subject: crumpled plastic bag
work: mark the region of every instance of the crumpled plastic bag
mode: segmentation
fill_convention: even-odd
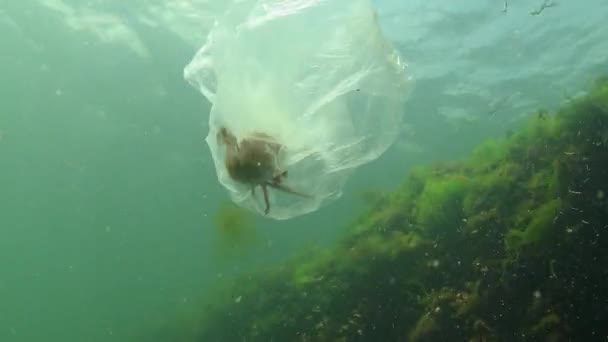
[[[356,168],[377,158],[389,148],[396,138],[405,109],[404,103],[410,83],[406,65],[397,51],[382,35],[372,4],[367,0],[235,0],[225,13],[217,19],[206,41],[183,71],[185,79],[200,91],[212,104],[209,119],[209,132],[206,140],[216,167],[218,179],[227,190],[236,204],[275,219],[288,219],[311,212],[340,197],[347,178]],[[249,138],[261,134],[271,140],[264,148],[268,162],[235,154],[242,153]],[[280,187],[268,187],[268,206],[265,201],[262,186],[265,181]],[[228,158],[240,158],[240,163],[227,165]],[[303,195],[281,191],[281,186]],[[267,169],[254,171],[256,166],[262,168],[272,164]]]

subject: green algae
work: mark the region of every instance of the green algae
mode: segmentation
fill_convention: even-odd
[[[548,236],[546,235],[551,233],[553,225],[561,208],[561,199],[554,199],[544,204],[539,208],[529,213],[530,221],[527,225],[524,230],[511,229],[506,235],[505,239],[506,249],[509,251],[518,250],[524,246],[540,242]]]
[[[215,214],[214,221],[214,225],[216,229],[217,246],[218,252],[225,255],[228,254],[240,253],[253,246],[258,241],[254,222],[254,218],[251,214],[239,207],[231,203],[223,203]]]
[[[608,264],[608,233],[608,203],[603,195],[608,189],[608,78],[599,79],[587,96],[572,101],[553,113],[540,110],[508,138],[491,140],[477,148],[466,161],[413,168],[394,192],[370,195],[369,208],[353,223],[346,237],[336,247],[303,254],[275,270],[247,274],[210,307],[196,325],[197,336],[192,341],[476,341],[540,341],[595,340],[608,334],[602,319],[608,316],[608,293],[602,284],[608,283],[608,273],[596,265]]]
[[[437,179],[433,179],[426,182],[424,187],[416,202],[415,219],[421,225],[429,229],[444,230],[448,226],[462,219],[462,207],[461,203],[469,184],[468,180],[465,176],[457,175],[452,175]]]

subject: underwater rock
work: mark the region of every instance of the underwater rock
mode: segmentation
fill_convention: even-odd
[[[412,169],[399,189],[374,200],[378,205],[372,207],[353,223],[349,235],[337,246],[322,253],[305,254],[277,270],[246,275],[208,308],[196,324],[197,335],[191,341],[577,341],[606,341],[608,330],[605,320],[608,314],[608,200],[604,194],[608,191],[608,80],[604,79],[597,84],[587,96],[567,104],[557,112],[533,117],[519,130],[502,140],[493,140],[478,148],[467,162]]]

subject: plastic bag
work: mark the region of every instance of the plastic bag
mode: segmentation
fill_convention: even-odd
[[[345,182],[354,169],[379,157],[395,140],[404,110],[404,102],[410,82],[406,74],[406,67],[398,53],[384,37],[377,23],[375,12],[368,0],[243,0],[234,2],[224,15],[216,21],[205,43],[184,70],[184,78],[203,93],[212,104],[209,119],[209,131],[206,141],[210,149],[220,183],[227,189],[236,204],[275,219],[287,219],[313,211],[340,197]]]

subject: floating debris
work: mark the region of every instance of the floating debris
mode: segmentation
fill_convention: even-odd
[[[529,13],[532,15],[540,15],[544,10],[548,8],[554,7],[558,4],[554,2],[549,0],[545,0],[537,10],[534,10]]]

